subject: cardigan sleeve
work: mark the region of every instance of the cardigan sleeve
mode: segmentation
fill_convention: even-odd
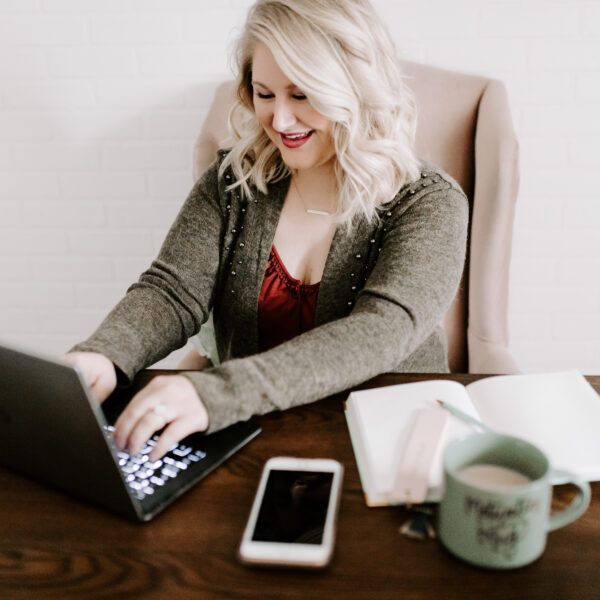
[[[185,344],[207,319],[212,303],[219,265],[219,249],[222,241],[224,220],[219,200],[218,179],[218,163],[215,162],[193,188],[170,230],[157,257],[88,339],[74,347],[72,351],[91,351],[103,353],[118,367],[130,382],[139,370],[154,363]]]
[[[215,431],[232,423],[252,416],[311,402],[346,389],[384,372],[392,371],[431,335],[456,294],[464,263],[468,218],[468,203],[463,193],[450,183],[444,182],[435,189],[413,198],[396,210],[387,224],[381,252],[349,315],[322,325],[268,351],[244,358],[234,359],[208,371],[184,373],[194,386],[207,408],[210,420],[209,431]]]

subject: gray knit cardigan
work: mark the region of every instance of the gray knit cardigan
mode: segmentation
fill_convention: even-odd
[[[314,329],[265,352],[259,352],[257,303],[277,224],[290,181],[289,177],[268,186],[268,194],[257,193],[252,201],[241,200],[238,191],[225,191],[234,178],[231,171],[218,175],[223,152],[192,189],[156,258],[88,340],[76,346],[74,350],[99,352],[109,357],[129,381],[140,371],[186,343],[197,332],[213,308],[217,348],[223,364],[209,370],[186,373],[208,410],[211,432],[251,416],[315,401],[356,385],[383,372],[447,372],[446,341],[439,323],[456,293],[463,267],[468,221],[468,202],[457,184],[440,170],[423,163],[420,179],[402,188],[380,213],[380,221],[373,223],[357,216],[349,236],[343,224],[335,232],[319,288]]]

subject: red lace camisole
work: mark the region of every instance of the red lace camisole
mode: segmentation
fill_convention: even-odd
[[[270,255],[259,297],[258,308],[258,322],[260,347],[261,351],[265,351],[278,345],[300,334],[313,328],[319,287],[320,283],[310,284],[305,284],[289,275],[273,245]]]

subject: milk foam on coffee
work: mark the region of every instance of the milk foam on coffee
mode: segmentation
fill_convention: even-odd
[[[466,483],[479,487],[489,489],[495,489],[511,487],[527,484],[531,482],[530,478],[515,470],[507,467],[488,464],[473,464],[460,469],[457,475],[458,479]]]

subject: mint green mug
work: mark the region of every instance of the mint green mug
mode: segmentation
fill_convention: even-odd
[[[540,449],[520,439],[495,433],[482,433],[449,443],[444,453],[445,493],[440,503],[438,528],[440,541],[453,554],[471,564],[488,568],[505,569],[523,566],[536,560],[544,551],[548,532],[571,523],[584,513],[590,503],[590,484],[575,475],[551,469],[547,457]],[[572,483],[579,488],[579,493],[568,507],[551,515],[552,485]]]

